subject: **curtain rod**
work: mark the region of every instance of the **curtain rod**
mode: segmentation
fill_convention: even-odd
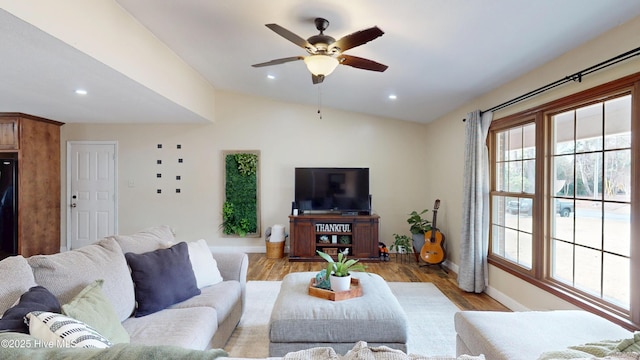
[[[580,71],[553,82],[534,90],[505,102],[483,111],[480,113],[499,110],[517,103],[524,100],[532,97],[559,86],[571,81],[581,82],[583,77],[594,72],[598,71],[633,57],[640,55],[640,47],[639,47],[619,55]],[[466,118],[462,120],[466,122]]]

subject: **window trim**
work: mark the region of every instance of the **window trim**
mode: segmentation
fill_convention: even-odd
[[[632,331],[640,329],[640,295],[631,299],[629,311],[618,308],[598,298],[575,289],[550,278],[550,243],[548,237],[551,227],[549,214],[554,212],[551,202],[547,199],[551,181],[546,175],[541,179],[536,179],[534,199],[532,234],[534,239],[531,271],[500,257],[494,256],[489,244],[488,263],[578,307],[606,318]],[[495,132],[515,126],[536,122],[536,148],[542,151],[536,150],[536,174],[549,174],[551,164],[547,151],[553,146],[549,118],[555,114],[593,103],[598,103],[625,93],[632,94],[631,124],[632,142],[631,154],[640,154],[640,73],[635,73],[523,111],[494,120],[490,126],[487,140],[490,162],[490,195],[509,195],[513,193],[492,191],[495,187]],[[631,263],[631,294],[640,294],[640,277],[632,274],[640,274],[640,160],[634,160],[632,164],[631,182],[632,192],[630,201],[632,205],[631,214],[631,247],[630,251]]]

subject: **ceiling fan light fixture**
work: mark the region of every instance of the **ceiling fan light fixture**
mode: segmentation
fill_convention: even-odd
[[[339,64],[338,59],[327,55],[311,55],[304,58],[304,61],[308,69],[313,75],[320,76],[326,76],[332,73]]]

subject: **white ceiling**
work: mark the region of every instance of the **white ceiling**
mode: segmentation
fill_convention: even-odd
[[[478,96],[504,84],[612,28],[640,15],[640,0],[406,0],[400,1],[378,0],[277,0],[115,0],[127,11],[218,89],[267,97],[289,102],[317,105],[320,93],[322,106],[417,122],[432,121]],[[202,122],[206,120],[59,40],[0,9],[0,52],[2,59],[0,70],[0,111],[18,111],[67,122],[107,123],[112,122]],[[311,78],[302,61],[255,69],[249,65],[283,57],[307,55],[303,50],[270,30],[263,24],[276,23],[304,38],[317,34],[312,19],[316,17],[325,17],[331,24],[325,33],[337,39],[352,32],[376,25],[385,32],[383,36],[359,47],[348,50],[346,54],[367,58],[390,66],[386,72],[381,73],[340,66],[320,86],[311,84]],[[86,84],[100,88],[105,96],[83,98],[58,90]],[[397,94],[397,100],[387,99],[390,94]]]

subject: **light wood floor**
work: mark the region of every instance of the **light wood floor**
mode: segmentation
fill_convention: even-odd
[[[462,310],[509,311],[506,307],[487,295],[464,292],[458,288],[456,274],[452,272],[446,273],[437,266],[419,266],[412,254],[397,258],[392,254],[389,262],[366,262],[367,271],[379,275],[389,282],[432,282],[453,302]],[[287,274],[292,272],[319,271],[326,266],[326,262],[289,262],[287,256],[280,259],[268,259],[264,253],[249,254],[249,266],[247,280],[281,280]]]

